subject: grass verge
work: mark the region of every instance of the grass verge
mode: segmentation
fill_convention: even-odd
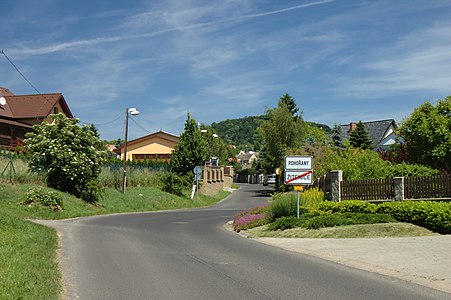
[[[163,192],[157,188],[128,188],[125,194],[112,188],[107,188],[103,197],[96,205],[89,204],[66,193],[56,192],[62,195],[64,209],[60,211],[54,211],[39,205],[34,205],[30,207],[21,204],[27,191],[37,186],[32,184],[22,184],[12,185],[0,183],[0,299],[61,299],[61,279],[56,258],[58,243],[55,230],[28,221],[25,219],[62,219],[83,216],[88,216],[113,213],[155,211],[159,210],[204,207],[214,204],[227,196],[229,192],[221,192],[212,197],[202,195],[192,200],[187,197],[181,197]]]
[[[380,224],[375,224],[353,225],[333,227],[329,227],[317,229],[294,228],[292,229],[274,231],[268,230],[268,225],[261,226],[246,230],[245,233],[250,237],[274,237],[297,238],[365,238],[388,237],[408,237],[438,235],[438,234],[419,226],[407,223],[384,223]]]

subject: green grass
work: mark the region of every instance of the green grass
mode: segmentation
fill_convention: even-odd
[[[57,238],[54,230],[30,222],[25,219],[58,219],[114,213],[151,211],[186,208],[203,207],[213,204],[226,197],[229,192],[221,192],[213,197],[209,197],[199,194],[199,198],[189,199],[188,196],[181,197],[163,192],[156,187],[140,188],[127,188],[125,195],[113,188],[107,188],[103,197],[96,205],[89,204],[66,193],[59,192],[63,198],[63,211],[54,211],[39,205],[34,205],[30,207],[21,204],[27,191],[37,186],[32,184],[18,184],[12,185],[0,182],[0,300],[7,299],[61,299],[61,280],[56,260]]]
[[[21,220],[9,215],[2,211],[0,221],[0,299],[59,299],[61,291],[61,280],[56,259],[56,251],[58,243],[55,230]]]
[[[363,238],[386,237],[401,237],[439,235],[422,227],[407,223],[383,223],[381,224],[349,225],[345,226],[331,227],[316,229],[295,228],[282,231],[281,230],[275,231],[268,230],[268,225],[263,226],[250,229],[244,232],[251,237],[275,237],[298,238]]]

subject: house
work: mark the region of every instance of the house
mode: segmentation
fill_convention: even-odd
[[[251,168],[253,163],[254,163],[257,159],[258,161],[259,153],[251,151],[247,152],[241,151],[240,152],[236,157],[237,162],[240,163],[243,169],[250,168]]]
[[[162,131],[156,132],[127,142],[127,160],[133,161],[134,160],[149,160],[158,159],[169,160],[171,155],[179,141],[179,137],[175,135]],[[121,144],[120,149],[121,160],[124,158],[124,144]]]
[[[388,120],[383,120],[367,122],[362,122],[369,136],[372,141],[373,148],[374,150],[383,149],[387,149],[394,144],[400,139],[396,137],[395,131],[397,127],[396,123],[394,119],[386,119]],[[350,124],[340,125],[342,132],[342,140],[349,140],[350,134],[356,127],[358,123],[351,122]]]
[[[23,141],[26,133],[32,131],[32,126],[46,121],[52,123],[51,114],[62,113],[68,117],[74,118],[63,96],[61,93],[41,94],[19,95],[15,95],[8,89],[0,87],[0,147],[6,149],[11,149],[15,150],[17,146],[24,146]]]

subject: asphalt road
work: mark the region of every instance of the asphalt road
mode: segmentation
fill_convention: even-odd
[[[447,294],[400,280],[355,269],[303,254],[290,252],[245,238],[224,229],[223,225],[242,209],[265,203],[269,198],[268,188],[257,185],[243,185],[241,189],[224,201],[210,208],[148,213],[115,215],[59,221],[52,221],[51,225],[57,228],[61,236],[62,249],[60,253],[65,289],[65,299],[256,299],[424,299],[449,299]]]

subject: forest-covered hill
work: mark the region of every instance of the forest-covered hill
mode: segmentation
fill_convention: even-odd
[[[260,151],[263,144],[262,138],[258,135],[257,130],[266,119],[267,115],[262,115],[258,116],[251,116],[235,119],[228,119],[223,121],[211,123],[211,126],[220,136],[225,142],[231,145],[236,145],[241,150],[249,150]],[[309,125],[321,128],[328,133],[331,131],[330,127],[326,125],[312,122],[307,122]]]

